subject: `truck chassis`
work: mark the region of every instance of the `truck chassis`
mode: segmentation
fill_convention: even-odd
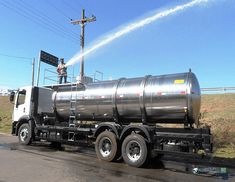
[[[72,127],[68,125],[66,126],[46,125],[36,124],[32,118],[21,122],[15,122],[13,125],[12,134],[17,135],[21,144],[28,145],[34,141],[45,140],[58,145],[63,144],[76,145],[83,144],[95,146],[97,157],[102,160],[111,162],[121,158],[121,156],[128,165],[136,167],[140,167],[147,163],[152,158],[160,154],[170,153],[176,155],[181,154],[179,155],[198,154],[203,155],[212,152],[212,137],[209,129],[205,128],[170,128],[140,124],[119,125],[119,123],[111,122],[103,122],[99,124],[83,124],[75,125]]]

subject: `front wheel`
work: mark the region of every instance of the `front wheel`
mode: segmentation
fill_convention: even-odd
[[[122,146],[122,155],[125,162],[126,163],[131,166],[135,167],[139,167],[143,166],[146,162],[148,157],[148,150],[147,145],[145,141],[144,137],[138,134],[131,134],[124,139]]]
[[[20,143],[24,145],[30,145],[32,141],[31,135],[31,131],[30,127],[28,123],[24,123],[26,124],[22,124],[19,129],[18,134],[18,138]]]

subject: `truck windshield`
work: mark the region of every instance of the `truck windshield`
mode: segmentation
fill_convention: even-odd
[[[21,90],[23,91],[19,91],[17,103],[17,106],[25,103],[26,90]]]

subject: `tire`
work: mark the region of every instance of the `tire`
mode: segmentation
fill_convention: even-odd
[[[98,159],[110,162],[116,160],[118,156],[118,147],[117,138],[115,134],[109,131],[105,131],[98,135],[98,136],[96,140],[95,147],[96,154],[98,158]]]
[[[147,161],[148,157],[148,150],[147,145],[145,141],[144,137],[138,134],[131,134],[124,139],[122,146],[122,156],[126,164],[127,164],[134,167],[140,167],[144,165]]]
[[[18,137],[20,144],[26,145],[30,145],[32,141],[31,132],[31,131],[30,127],[28,123],[24,123],[26,124],[22,124],[19,129],[18,132]]]

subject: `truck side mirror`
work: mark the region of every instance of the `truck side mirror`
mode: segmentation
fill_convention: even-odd
[[[9,100],[11,101],[9,102],[13,102],[14,100],[15,94],[16,93],[12,91],[10,94]]]

